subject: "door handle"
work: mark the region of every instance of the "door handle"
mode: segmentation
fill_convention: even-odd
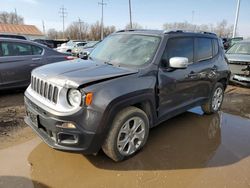
[[[218,70],[218,66],[214,65],[212,68],[212,71],[217,71]]]
[[[199,75],[198,74],[192,71],[187,75],[187,78],[195,78]]]
[[[39,66],[35,63],[31,63],[30,66],[30,67],[34,67]]]
[[[32,61],[37,61],[41,60],[41,58],[32,58]]]

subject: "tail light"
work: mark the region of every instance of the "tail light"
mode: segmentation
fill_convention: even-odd
[[[77,57],[71,56],[65,56],[65,59],[68,60],[72,60],[77,59]]]

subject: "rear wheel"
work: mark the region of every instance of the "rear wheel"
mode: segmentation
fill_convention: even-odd
[[[149,131],[149,121],[147,116],[145,112],[135,107],[128,107],[119,112],[114,119],[111,129],[102,147],[105,154],[115,161],[120,161],[133,155],[142,148],[145,144],[147,140]]]
[[[211,96],[210,97],[210,98],[206,103],[202,105],[202,109],[204,113],[209,114],[211,114],[219,111],[221,107],[223,101],[224,95],[224,89],[223,84],[218,82],[219,83],[216,83]]]

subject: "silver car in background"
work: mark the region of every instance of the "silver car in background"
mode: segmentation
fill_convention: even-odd
[[[63,53],[71,53],[73,48],[83,46],[87,44],[87,42],[85,41],[81,41],[71,40],[66,43],[60,44],[62,45],[56,48],[56,51]]]
[[[82,56],[87,55],[91,54],[90,53],[94,48],[100,41],[88,41],[88,42],[85,46],[81,46],[73,48],[72,53],[72,55],[78,57],[82,58]]]
[[[250,40],[243,40],[245,41],[241,41],[233,45],[226,53],[227,58],[229,62],[229,66],[232,73],[231,76],[231,82],[232,82],[249,87],[250,87]]]

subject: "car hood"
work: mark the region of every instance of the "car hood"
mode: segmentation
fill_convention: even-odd
[[[51,64],[40,67],[32,71],[32,75],[40,79],[45,80],[53,84],[58,85],[62,87],[69,88],[77,88],[83,85],[88,84],[95,82],[100,82],[105,80],[112,79],[123,76],[137,73],[139,70],[133,69],[123,68],[111,65],[106,64],[99,62],[90,60],[86,60],[76,59],[78,60],[65,61]]]
[[[249,62],[250,64],[250,55],[240,54],[226,54],[227,59],[228,57],[229,63],[232,62]]]

